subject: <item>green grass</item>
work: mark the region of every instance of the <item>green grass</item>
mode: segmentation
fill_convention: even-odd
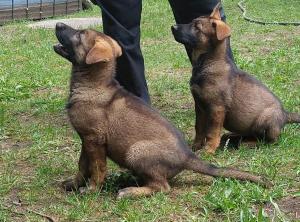
[[[109,161],[109,175],[101,192],[82,196],[74,193],[67,194],[60,189],[60,182],[76,172],[81,142],[68,123],[64,107],[67,99],[70,64],[53,52],[52,45],[57,42],[53,30],[33,30],[24,26],[29,22],[16,22],[0,28],[0,145],[2,146],[0,160],[0,221],[41,221],[41,217],[27,212],[26,216],[17,214],[3,208],[3,203],[10,203],[17,195],[27,207],[56,217],[63,221],[237,221],[268,221],[260,208],[272,198],[275,202],[281,198],[299,192],[300,180],[300,135],[299,126],[295,125],[286,126],[278,142],[272,145],[261,145],[255,149],[242,147],[238,150],[219,150],[213,158],[204,154],[203,158],[221,166],[232,166],[266,175],[275,183],[272,189],[265,189],[255,184],[224,179],[213,179],[188,172],[180,174],[170,182],[173,189],[167,194],[159,193],[147,198],[116,200],[116,191],[128,180],[132,181],[131,176],[123,172],[113,163]],[[169,28],[174,22],[168,1],[149,0],[143,2],[142,35],[142,47],[145,58],[146,73],[153,104],[158,109],[184,133],[190,144],[194,134],[194,114],[193,103],[188,84],[191,73],[191,68],[183,47],[174,41]],[[262,26],[244,21],[237,6],[237,0],[224,1],[228,24],[233,28],[231,41],[236,62],[240,68],[253,74],[267,85],[282,101],[287,110],[300,112],[300,60],[300,27],[290,26]],[[296,0],[287,2],[294,4],[292,10],[289,3],[277,5],[281,0],[255,0],[245,2],[249,14],[272,20],[278,18],[290,21],[299,19],[299,5]],[[99,15],[99,9],[95,7],[92,11],[80,13],[69,17]],[[266,9],[271,3],[274,10]]]
[[[248,17],[259,19],[263,21],[271,22],[275,21],[280,22],[299,22],[300,16],[300,10],[299,1],[295,0],[287,0],[283,1],[275,0],[257,0],[253,1],[249,0],[245,0],[243,5],[246,9],[247,13],[246,13]]]

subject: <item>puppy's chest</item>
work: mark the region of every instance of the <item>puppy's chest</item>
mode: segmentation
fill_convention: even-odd
[[[226,104],[230,102],[231,94],[231,88],[227,78],[225,76],[219,75],[215,75],[211,73],[201,72],[200,73],[195,71],[192,76],[190,80],[190,87],[193,94],[195,97],[195,95],[204,102],[206,103],[210,103],[214,101],[218,101]]]
[[[91,104],[87,102],[82,102],[80,103],[76,103],[72,105],[72,106],[68,108],[68,114],[70,121],[72,125],[76,130],[77,131],[81,133],[85,133],[85,134],[89,132],[98,131],[104,128],[105,128],[105,110],[95,104]]]
[[[204,93],[214,91],[218,91],[222,88],[222,84],[219,83],[223,82],[219,76],[214,76],[208,73],[204,72],[194,72],[193,70],[193,74],[190,80],[190,85],[191,87],[195,87],[197,86],[199,92]]]
[[[199,87],[203,87],[204,85],[213,84],[213,83],[210,79],[207,73],[205,73],[199,72],[193,69],[192,76],[190,80],[190,86],[194,85],[198,85]]]

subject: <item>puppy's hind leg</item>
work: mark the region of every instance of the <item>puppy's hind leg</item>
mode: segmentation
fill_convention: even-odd
[[[157,181],[152,181],[148,183],[145,184],[147,185],[140,187],[128,187],[120,190],[119,189],[117,198],[119,199],[127,197],[131,197],[148,196],[156,192],[168,192],[170,189],[170,187],[166,179],[163,180]]]
[[[278,126],[274,126],[270,127],[266,130],[265,135],[266,142],[271,143],[273,143],[277,141],[279,137],[281,130],[282,129]]]
[[[261,139],[262,139],[269,143],[273,143],[277,141],[278,137],[280,136],[281,130],[285,123],[285,120],[283,114],[279,111],[271,107],[265,110],[264,111],[256,122],[255,131],[257,135],[260,135]]]

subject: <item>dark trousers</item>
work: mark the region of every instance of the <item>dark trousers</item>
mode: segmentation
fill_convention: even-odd
[[[145,102],[150,103],[150,99],[145,78],[144,61],[140,46],[140,25],[142,6],[142,0],[97,0],[97,4],[101,7],[103,23],[103,32],[118,41],[121,46],[124,54],[118,59],[117,63],[116,78],[123,87],[137,96],[143,99]],[[168,0],[172,8],[176,23],[179,24],[190,23],[195,18],[205,15],[209,15],[220,0]],[[221,11],[222,20],[226,19],[222,8]],[[191,49],[186,48],[188,56],[190,56]],[[232,58],[230,47],[229,48],[229,53]]]

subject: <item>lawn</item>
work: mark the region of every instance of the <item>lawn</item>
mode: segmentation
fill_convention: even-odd
[[[236,167],[267,176],[274,184],[273,188],[267,189],[255,184],[226,179],[217,179],[188,172],[183,172],[171,181],[172,190],[169,194],[159,193],[147,198],[116,200],[116,191],[129,181],[134,183],[134,178],[110,162],[108,176],[101,192],[84,195],[64,192],[59,185],[62,181],[76,172],[80,149],[80,140],[70,126],[66,115],[65,106],[68,94],[70,64],[53,52],[52,45],[57,42],[53,30],[30,29],[26,27],[27,22],[16,22],[0,27],[0,193],[0,221],[47,221],[44,217],[32,212],[32,210],[49,215],[61,221],[269,221],[273,218],[277,221],[300,220],[298,207],[298,220],[293,213],[283,215],[282,199],[300,196],[300,125],[286,125],[278,142],[271,145],[259,144],[255,149],[242,146],[238,149],[219,149],[215,156],[202,155],[202,158],[221,166]],[[191,75],[191,67],[182,45],[176,43],[171,34],[170,27],[174,22],[168,2],[159,0],[148,0],[143,2],[142,33],[141,45],[145,58],[147,80],[153,105],[182,131],[190,145],[194,136],[194,114],[193,101],[189,89],[189,79]],[[238,0],[225,0],[224,4],[228,22],[232,29],[232,47],[237,65],[255,76],[266,84],[282,101],[287,110],[300,113],[300,26],[285,26],[259,25],[244,21],[237,6]],[[279,0],[253,0],[244,3],[247,9],[247,15],[268,20],[284,20],[291,21],[300,20],[300,6],[297,0],[289,0],[285,5]],[[99,9],[95,6],[92,11],[81,12],[70,17],[99,15]],[[271,217],[267,218],[265,213],[274,206]],[[102,27],[93,27],[99,31]]]

